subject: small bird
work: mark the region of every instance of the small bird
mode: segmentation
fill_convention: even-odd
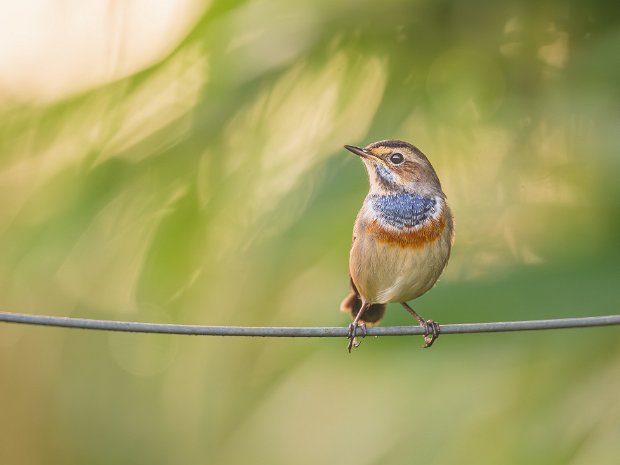
[[[424,329],[424,347],[430,347],[439,335],[439,326],[434,320],[425,320],[406,303],[424,294],[434,285],[446,266],[449,258],[454,236],[453,218],[436,172],[427,158],[418,148],[406,142],[398,140],[384,140],[370,144],[364,148],[348,145],[343,146],[361,158],[368,173],[370,188],[355,221],[349,266],[350,284],[350,293],[341,304],[341,311],[349,312],[354,320],[349,326],[348,351],[360,345],[356,338],[358,328],[362,328],[362,337],[366,335],[366,324],[373,325],[379,323],[384,314],[387,303],[398,302],[413,316]]]

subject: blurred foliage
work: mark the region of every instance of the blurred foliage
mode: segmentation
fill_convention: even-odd
[[[17,96],[0,105],[0,237],[0,292],[2,310],[83,317],[220,325],[347,325],[348,318],[336,310],[347,289],[347,266],[352,224],[368,186],[361,164],[340,147],[397,137],[417,144],[434,163],[456,216],[457,238],[450,265],[437,287],[413,304],[418,311],[441,322],[494,321],[619,313],[620,156],[619,152],[620,26],[615,2],[538,1],[292,2],[276,1],[218,1],[202,6],[185,38],[148,67],[97,86],[44,102]],[[368,339],[349,357],[344,340],[286,340],[211,338],[95,333],[2,325],[0,329],[0,464],[320,463],[615,464],[620,456],[620,347],[617,328],[445,337],[431,350],[422,352],[418,338]],[[412,324],[410,316],[394,305],[383,324]],[[132,37],[111,34],[117,46]]]

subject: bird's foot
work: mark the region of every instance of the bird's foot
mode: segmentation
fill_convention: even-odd
[[[348,345],[347,347],[350,354],[353,347],[358,348],[361,342],[357,338],[357,329],[361,327],[362,333],[361,337],[364,338],[367,334],[367,329],[365,321],[360,324],[356,322],[352,322],[349,326],[348,341]]]
[[[424,343],[423,348],[428,348],[432,346],[432,345],[439,336],[440,330],[439,324],[433,320],[428,320],[420,322],[420,326],[424,329]]]

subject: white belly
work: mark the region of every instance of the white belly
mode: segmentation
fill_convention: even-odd
[[[404,302],[417,298],[429,290],[436,282],[446,265],[450,254],[451,242],[451,233],[446,227],[444,233],[437,240],[426,246],[417,248],[404,248],[394,244],[378,242],[373,237],[364,235],[357,237],[351,251],[350,270],[351,276],[361,296],[369,302],[374,303]]]

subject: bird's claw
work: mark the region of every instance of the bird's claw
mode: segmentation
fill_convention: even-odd
[[[423,348],[428,348],[432,346],[432,345],[439,336],[440,330],[439,324],[433,320],[427,320],[421,324],[424,330],[424,343]]]
[[[365,321],[360,324],[356,323],[357,322],[353,322],[349,325],[348,340],[348,345],[347,347],[350,354],[353,347],[357,348],[362,343],[357,338],[357,332],[358,328],[362,328],[362,333],[361,337],[364,338],[367,334],[367,329]]]

